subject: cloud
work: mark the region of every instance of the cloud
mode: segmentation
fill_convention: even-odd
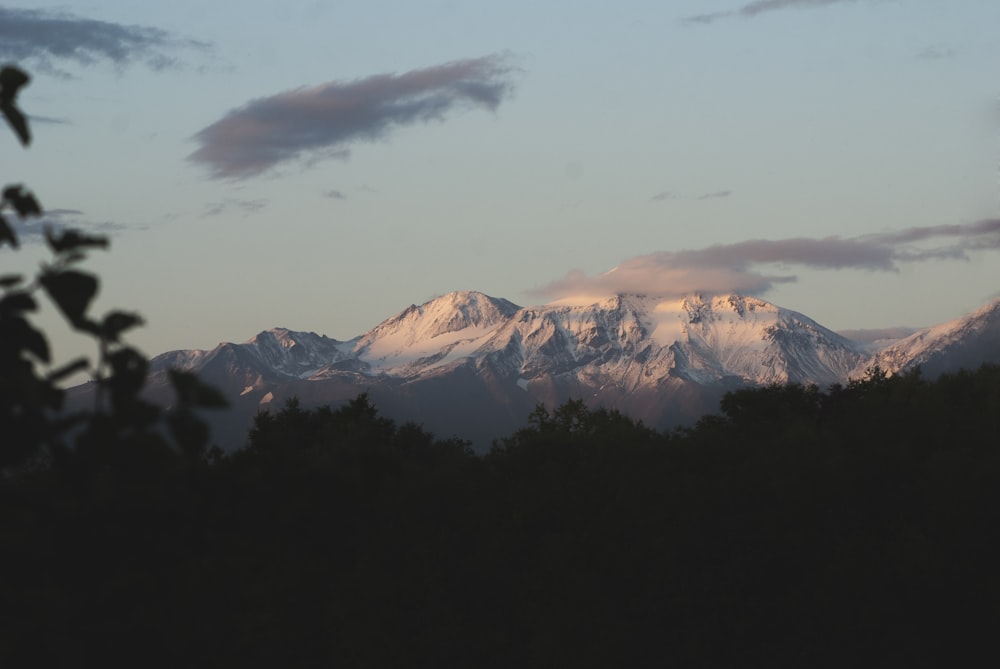
[[[34,124],[68,125],[72,123],[72,122],[66,119],[35,115],[28,115],[28,119]]]
[[[722,190],[724,191],[719,191],[707,193],[701,195],[696,199],[701,200],[723,198],[730,196],[733,192],[730,190]]]
[[[54,208],[44,210],[41,217],[24,220],[16,216],[7,217],[7,221],[12,227],[21,242],[27,244],[44,242],[44,233],[47,228],[56,232],[72,228],[87,233],[110,235],[129,229],[146,229],[141,226],[130,225],[108,221],[94,221],[85,219],[81,210]]]
[[[592,277],[577,270],[532,292],[537,295],[554,299],[576,295],[608,295],[631,293],[676,297],[692,294],[722,294],[732,292],[751,294],[766,293],[778,284],[795,282],[798,278],[787,271],[793,266],[815,269],[840,270],[897,271],[900,263],[947,259],[968,259],[968,251],[1000,250],[1000,219],[988,219],[969,224],[915,227],[898,231],[856,237],[794,238],[775,240],[751,240],[730,244],[719,244],[700,249],[651,253],[626,260],[608,272]]]
[[[685,197],[669,191],[663,191],[651,197],[650,201],[660,201],[684,199],[705,200],[729,197],[734,192],[731,190],[722,190],[703,194],[693,197]]]
[[[62,208],[56,208],[54,209],[46,209],[44,213],[44,218],[58,218],[79,216],[83,214],[82,210]]]
[[[813,7],[852,2],[856,0],[757,0],[746,4],[735,10],[708,13],[691,16],[684,19],[684,23],[695,23],[708,24],[721,19],[733,16],[740,16],[751,18],[763,13],[792,8]]]
[[[172,53],[185,49],[209,50],[209,44],[177,36],[167,31],[152,27],[120,24],[84,18],[64,12],[0,7],[0,58],[29,64],[41,71],[62,76],[70,75],[55,65],[56,61],[71,62],[85,67],[101,63],[111,63],[120,68],[140,61],[155,71],[182,65]]]
[[[343,192],[335,189],[332,189],[325,191],[324,195],[329,198],[333,199],[342,200],[346,199],[347,197]]]
[[[301,160],[312,161],[333,156],[347,157],[349,145],[359,142],[384,140],[395,127],[444,119],[447,114],[461,108],[480,107],[495,111],[513,90],[510,78],[514,70],[504,55],[493,55],[480,58],[457,61],[401,74],[381,74],[347,82],[333,81],[313,87],[295,89],[251,101],[198,132],[194,138],[200,146],[188,159],[206,166],[214,178],[241,179],[261,174],[280,164]]]
[[[956,50],[950,47],[941,45],[930,45],[918,52],[917,57],[922,59],[931,60],[940,60],[952,58],[956,56]]]
[[[217,216],[225,212],[234,210],[241,211],[245,217],[264,209],[268,204],[268,200],[257,199],[253,200],[230,198],[223,201],[207,203],[201,217],[208,217]]]

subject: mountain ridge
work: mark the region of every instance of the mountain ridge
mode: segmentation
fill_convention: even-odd
[[[665,299],[633,293],[593,299],[562,300],[544,305],[525,307],[475,291],[456,291],[407,308],[352,339],[341,341],[320,334],[277,328],[262,331],[241,344],[225,342],[210,350],[172,351],[152,359],[146,393],[164,404],[172,401],[167,391],[166,372],[174,366],[196,372],[230,398],[232,409],[215,423],[224,449],[238,448],[255,413],[295,396],[307,404],[337,404],[367,391],[383,412],[396,419],[419,421],[437,434],[471,439],[479,449],[519,427],[536,404],[557,405],[571,398],[619,410],[660,430],[684,424],[716,410],[722,394],[734,389],[784,383],[831,385],[860,377],[874,363],[891,375],[919,365],[931,376],[1000,359],[1000,299],[960,319],[921,330],[878,347],[848,339],[800,313],[754,297],[736,294]]]

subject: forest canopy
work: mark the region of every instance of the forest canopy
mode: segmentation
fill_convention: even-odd
[[[385,419],[365,395],[339,408],[305,409],[293,401],[277,412],[259,414],[242,451],[137,470],[109,462],[105,470],[71,475],[43,467],[3,478],[0,524],[8,570],[19,577],[7,585],[7,599],[19,613],[0,630],[0,658],[4,663],[90,661],[141,653],[162,665],[225,666],[270,662],[367,666],[813,666],[906,664],[929,667],[988,651],[999,600],[997,522],[1000,518],[1000,366],[927,380],[914,373],[890,378],[880,374],[827,390],[792,385],[740,391],[726,396],[719,413],[687,429],[660,434],[614,411],[588,409],[579,401],[533,412],[525,428],[497,442],[489,453],[476,456],[461,440],[441,440],[418,426]]]

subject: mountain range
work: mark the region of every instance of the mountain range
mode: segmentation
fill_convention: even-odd
[[[263,331],[242,344],[222,343],[210,350],[172,351],[153,358],[145,394],[166,405],[173,401],[166,374],[171,367],[191,370],[226,394],[231,408],[207,416],[218,444],[228,451],[242,446],[254,415],[261,409],[278,408],[295,396],[305,405],[339,404],[366,391],[382,414],[400,421],[415,420],[440,437],[458,436],[470,440],[479,451],[525,424],[527,416],[539,402],[551,407],[575,397],[589,405],[615,408],[659,430],[693,422],[716,409],[723,394],[734,389],[780,383],[831,385],[859,377],[875,363],[890,375],[919,366],[926,377],[1000,361],[1000,299],[967,316],[896,339],[864,342],[843,337],[804,315],[747,295],[691,296],[676,301],[631,294],[599,299],[568,299],[528,308],[474,291],[454,292],[406,309],[352,340],[341,341],[314,333],[277,328]],[[75,390],[87,394],[90,383]]]

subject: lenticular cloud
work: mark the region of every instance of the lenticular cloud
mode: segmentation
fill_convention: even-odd
[[[673,252],[663,251],[634,257],[626,260],[610,271],[592,277],[576,271],[531,292],[540,296],[556,299],[578,295],[607,295],[631,293],[678,297],[694,293],[715,294],[734,292],[749,294],[764,294],[778,284],[794,282],[798,278],[787,269],[794,266],[814,269],[886,271],[896,271],[899,264],[935,260],[967,260],[969,252],[1000,249],[1000,219],[988,219],[968,224],[914,227],[891,232],[856,237],[794,238],[775,240],[752,240]]]

